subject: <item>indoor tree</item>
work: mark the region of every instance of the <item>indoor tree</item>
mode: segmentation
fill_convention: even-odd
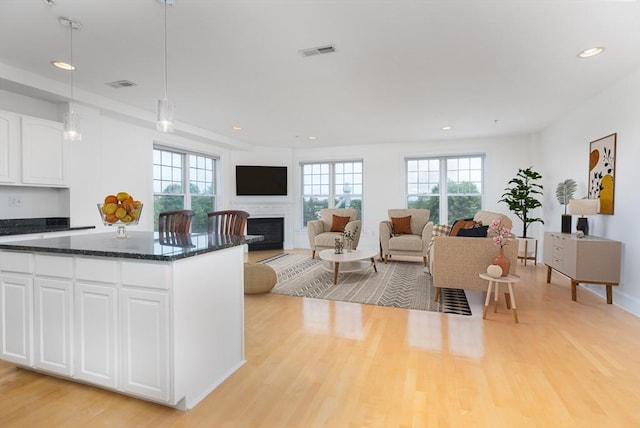
[[[542,206],[542,203],[537,199],[538,195],[542,195],[543,186],[535,182],[543,177],[539,173],[533,170],[533,166],[526,169],[519,169],[517,175],[509,181],[508,186],[499,201],[507,204],[510,211],[514,213],[523,223],[523,233],[522,238],[527,238],[527,234],[528,226],[535,222],[545,223],[541,218],[529,216],[531,211]]]

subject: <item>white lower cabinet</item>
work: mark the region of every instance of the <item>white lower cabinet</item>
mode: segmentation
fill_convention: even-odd
[[[34,284],[34,367],[44,370],[68,376],[72,375],[72,322],[73,284],[71,280],[44,278],[36,277]]]
[[[0,359],[27,366],[32,366],[31,336],[32,320],[31,310],[33,289],[32,279],[24,276],[12,275],[0,275]]]
[[[121,299],[121,310],[123,357],[123,391],[157,400],[168,401],[170,392],[169,387],[169,319],[168,292],[145,291],[130,289],[123,289]]]
[[[74,307],[75,323],[75,378],[110,388],[115,388],[119,385],[117,373],[117,325],[117,290],[115,285],[100,285],[77,282],[75,289],[75,303]]]

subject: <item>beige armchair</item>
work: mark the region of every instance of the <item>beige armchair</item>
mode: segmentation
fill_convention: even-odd
[[[381,221],[379,229],[381,258],[386,262],[393,255],[414,256],[423,258],[424,265],[427,266],[427,248],[432,236],[433,223],[429,222],[430,210],[424,209],[388,209],[389,220]],[[408,217],[411,216],[409,225],[410,229],[404,232],[411,232],[398,234],[393,227],[393,219],[399,219]]]
[[[357,213],[357,209],[347,208],[328,208],[320,210],[320,220],[312,220],[307,223],[307,227],[310,246],[312,253],[314,259],[316,251],[320,251],[324,249],[334,248],[335,244],[335,238],[343,236],[342,229],[346,232],[351,232],[355,237],[353,244],[353,249],[356,249],[359,241],[361,230],[361,221],[356,219]],[[332,231],[332,226],[336,226],[333,219],[334,215],[340,217],[349,217],[349,220],[344,227],[334,227],[334,231]]]
[[[430,262],[433,285],[436,289],[436,299],[439,294],[440,288],[472,289],[486,291],[488,287],[488,281],[481,279],[478,274],[486,271],[488,266],[492,264],[492,260],[499,253],[499,248],[493,241],[491,235],[485,238],[453,236],[434,236],[430,254]],[[480,211],[474,216],[474,220],[480,222],[484,225],[489,225],[495,219],[500,219],[504,227],[512,228],[512,221],[502,214],[485,211]],[[515,274],[517,265],[517,257],[518,243],[516,239],[504,247],[504,252],[511,262],[510,273]]]

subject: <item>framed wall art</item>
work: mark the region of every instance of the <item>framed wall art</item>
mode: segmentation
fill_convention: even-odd
[[[603,137],[590,143],[589,170],[589,186],[588,199],[600,199],[599,214],[614,214],[615,175],[616,133]]]

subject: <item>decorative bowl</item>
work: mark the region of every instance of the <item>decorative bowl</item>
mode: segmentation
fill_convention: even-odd
[[[126,238],[125,226],[130,225],[137,225],[141,216],[142,211],[144,204],[136,200],[135,202],[130,204],[116,203],[107,204],[103,203],[98,203],[97,206],[103,224],[109,226],[118,226],[117,237],[120,238]],[[107,208],[106,205],[112,205]]]

